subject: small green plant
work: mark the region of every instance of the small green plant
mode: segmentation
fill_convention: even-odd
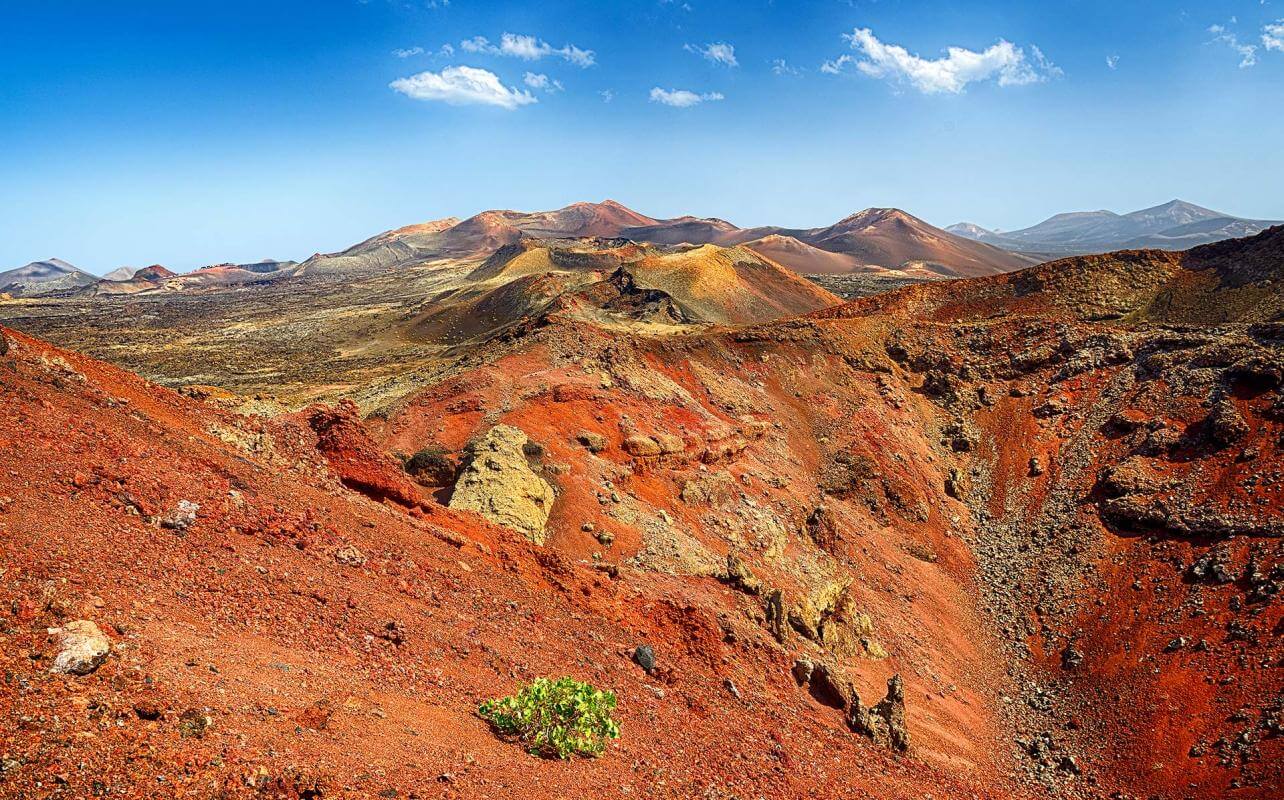
[[[525,743],[529,752],[538,756],[568,759],[573,755],[596,757],[603,753],[608,739],[619,738],[619,725],[610,717],[617,704],[614,692],[603,691],[568,677],[557,679],[539,678],[521,687],[515,695],[484,702],[479,709],[479,714],[501,735],[512,737]]]

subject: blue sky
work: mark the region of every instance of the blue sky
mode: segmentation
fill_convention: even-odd
[[[497,207],[540,209],[611,197],[652,216],[714,215],[745,225],[821,226],[868,206],[897,206],[940,226],[963,220],[1000,228],[1024,227],[1058,211],[1106,208],[1124,212],[1178,197],[1241,216],[1284,219],[1284,0],[1225,2],[912,2],[908,0],[543,2],[386,0],[91,2],[9,0],[0,13],[0,269],[55,255],[97,272],[158,262],[183,270],[218,261],[307,257],[403,224]]]

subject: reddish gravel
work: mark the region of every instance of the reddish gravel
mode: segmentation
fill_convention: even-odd
[[[885,797],[1014,796],[986,762],[952,763],[948,755],[897,757],[844,730],[838,715],[793,686],[786,659],[761,645],[752,625],[739,625],[745,638],[729,644],[716,623],[715,608],[733,605],[732,591],[712,581],[686,583],[625,568],[618,581],[553,548],[539,552],[518,537],[438,508],[430,521],[345,488],[315,450],[316,434],[291,418],[269,423],[240,420],[105,365],[6,330],[11,352],[0,358],[0,496],[8,497],[3,509],[3,691],[0,695],[0,797],[449,796],[827,797],[861,790]],[[494,737],[473,712],[478,702],[535,676],[566,673],[615,689],[623,737],[599,761],[541,761]],[[95,620],[114,643],[109,661],[85,678],[49,674],[54,647],[45,630],[78,617]],[[197,522],[182,534],[147,521],[170,511],[181,499],[200,504]],[[664,680],[650,679],[627,659],[628,647],[652,642]],[[349,544],[365,554],[362,566],[340,565],[334,553]]]
[[[1284,423],[1279,323],[1268,323],[1275,295],[1236,276],[1224,246],[1185,256],[1094,257],[947,288],[921,286],[777,325],[660,337],[620,334],[552,315],[487,346],[453,374],[361,421],[348,404],[274,418],[243,418],[7,329],[0,361],[0,662],[0,797],[839,797],[1279,798],[1284,795],[1284,619],[1277,584],[1284,579]],[[449,490],[411,482],[391,455],[438,447],[458,458],[467,441],[500,421],[521,428],[535,444],[529,458],[557,490],[546,547],[440,504]],[[600,760],[542,761],[495,737],[475,714],[477,704],[536,676],[568,674],[618,692],[622,736]],[[816,701],[789,673],[797,656],[840,664],[866,705],[879,700],[891,675],[904,678],[910,751],[899,756],[846,729],[840,712]],[[790,611],[833,588],[869,620],[858,654],[803,635],[807,621],[771,624],[772,589]],[[113,642],[107,663],[85,677],[50,674],[59,623],[93,619]],[[652,645],[659,667],[648,676],[629,659],[636,645]],[[1258,266],[1280,232],[1243,244]],[[200,505],[192,526],[173,521],[181,500]],[[631,437],[651,438],[655,455],[624,449]],[[729,572],[728,553],[742,559],[753,579]]]

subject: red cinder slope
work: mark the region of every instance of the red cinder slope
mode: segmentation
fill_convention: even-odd
[[[1077,259],[1008,276],[917,287],[795,320],[678,339],[610,336],[590,326],[549,324],[494,350],[480,363],[382,412],[376,435],[391,450],[438,447],[452,452],[499,420],[521,428],[539,444],[558,481],[548,548],[669,575],[698,609],[729,602],[695,587],[712,577],[734,588],[731,618],[754,623],[733,633],[782,667],[797,657],[838,660],[866,697],[893,671],[904,677],[914,754],[930,762],[1013,771],[1030,791],[1153,797],[1274,797],[1282,779],[1280,635],[1284,578],[1284,333],[1278,319],[1280,254],[1266,235],[1184,254],[1125,253]],[[805,600],[826,609],[820,621],[863,613],[888,658],[874,658],[811,634]]]
[[[898,757],[843,728],[837,711],[816,703],[794,684],[787,661],[758,647],[757,625],[737,618],[734,591],[711,579],[685,583],[620,563],[618,579],[562,548],[537,549],[519,536],[440,508],[430,522],[345,488],[318,452],[316,435],[297,419],[237,418],[88,359],[5,329],[0,363],[0,516],[3,538],[0,724],[0,797],[362,797],[446,793],[461,797],[689,796],[810,797],[857,791],[893,798],[1015,795],[983,755],[924,731],[928,756]],[[478,703],[535,676],[569,674],[617,691],[622,737],[600,760],[542,761],[495,737],[474,713]],[[50,673],[58,642],[48,631],[75,620],[92,620],[111,642],[111,653],[97,670],[82,676]],[[911,688],[912,715],[971,713],[984,731],[985,711],[944,686],[942,697]],[[660,669],[650,677],[628,660],[629,649],[643,642],[654,645]],[[709,598],[728,604],[722,618]]]

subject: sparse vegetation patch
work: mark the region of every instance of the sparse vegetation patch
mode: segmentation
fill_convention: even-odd
[[[596,757],[603,753],[608,740],[619,737],[619,726],[611,716],[617,704],[614,692],[600,690],[569,677],[555,680],[539,678],[521,687],[514,695],[485,702],[479,707],[479,715],[488,721],[499,734],[522,741],[531,753],[542,757],[568,759],[573,755]]]

